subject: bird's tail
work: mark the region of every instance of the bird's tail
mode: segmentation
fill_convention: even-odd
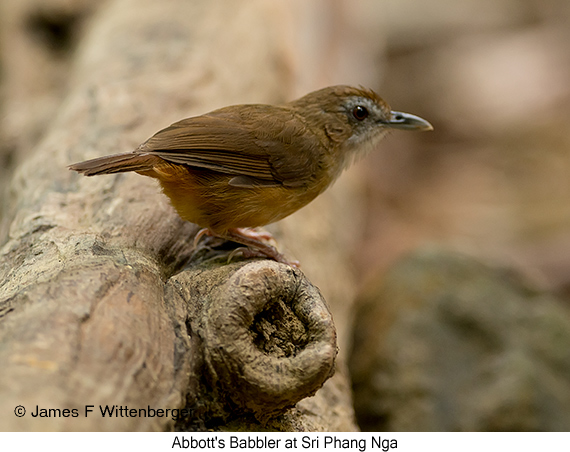
[[[132,152],[117,154],[93,159],[77,163],[69,166],[68,168],[78,172],[86,176],[91,176],[105,174],[110,174],[135,171],[146,172],[152,171],[160,158],[149,154],[140,154]]]

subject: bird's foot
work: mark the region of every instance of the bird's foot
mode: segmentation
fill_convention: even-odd
[[[273,237],[269,232],[256,230],[247,228],[232,228],[223,233],[218,233],[207,228],[199,231],[194,239],[195,249],[200,239],[205,235],[211,236],[238,243],[245,246],[232,251],[228,257],[228,262],[239,253],[245,258],[260,257],[269,258],[281,263],[287,264],[294,267],[300,267],[299,261],[287,259],[283,254],[279,253],[275,247],[265,242],[268,241],[276,242]]]
[[[264,240],[270,240],[275,241],[272,235],[266,231],[260,231],[244,228],[232,228],[227,231],[226,234],[227,239],[247,246],[248,247],[239,251],[245,257],[267,257],[281,263],[287,264],[297,268],[300,267],[299,261],[287,259],[283,254],[279,253],[275,247],[269,244],[264,242]]]
[[[273,235],[267,231],[248,228],[235,228],[230,231],[242,237],[246,237],[246,238],[255,240],[256,241],[270,241],[275,242]]]
[[[245,259],[254,258],[269,258],[278,262],[286,264],[296,268],[300,268],[300,262],[296,260],[291,260],[287,258],[282,254],[277,251],[274,247],[269,247],[274,250],[270,252],[266,249],[262,250],[251,247],[240,247],[233,250],[228,256],[227,262],[229,263],[235,256],[239,254]]]
[[[217,236],[208,228],[203,228],[197,232],[193,240],[193,248],[195,249],[197,248],[200,241],[204,236]]]

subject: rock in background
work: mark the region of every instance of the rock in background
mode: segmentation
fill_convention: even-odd
[[[350,360],[356,410],[361,428],[374,431],[569,431],[570,424],[570,315],[561,302],[551,295],[537,291],[511,273],[486,266],[471,258],[429,247],[413,253],[394,265],[381,279],[362,294],[356,320],[353,349]]]

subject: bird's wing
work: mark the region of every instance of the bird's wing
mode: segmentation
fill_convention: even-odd
[[[320,166],[319,157],[320,141],[315,135],[308,133],[304,124],[289,108],[264,105],[241,105],[243,106],[228,107],[200,116],[182,120],[160,131],[140,146],[136,152],[156,155],[170,162],[208,169],[236,176],[233,180],[235,186],[268,185],[281,184],[287,186],[303,186],[314,176]]]

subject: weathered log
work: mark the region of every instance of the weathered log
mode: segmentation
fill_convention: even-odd
[[[85,179],[65,170],[67,163],[132,148],[159,128],[181,118],[226,104],[257,101],[272,103],[287,99],[287,57],[281,44],[273,2],[117,0],[107,3],[98,13],[78,52],[71,91],[45,136],[28,159],[18,167],[10,183],[9,209],[6,218],[9,234],[0,252],[0,425],[7,430],[150,430],[219,427],[224,421],[256,428],[260,420],[277,429],[354,429],[349,389],[342,371],[313,398],[304,400],[292,410],[284,410],[317,390],[331,374],[336,350],[334,328],[319,291],[298,271],[269,261],[239,262],[230,265],[193,254],[192,239],[198,228],[181,220],[151,180],[132,174]],[[124,416],[115,410],[126,407],[138,409],[188,409],[184,416]],[[31,417],[32,411],[56,409],[50,417]],[[114,416],[101,416],[100,407],[115,407]],[[22,406],[28,411],[22,418],[13,415],[16,406]],[[330,267],[338,272],[340,257]]]

